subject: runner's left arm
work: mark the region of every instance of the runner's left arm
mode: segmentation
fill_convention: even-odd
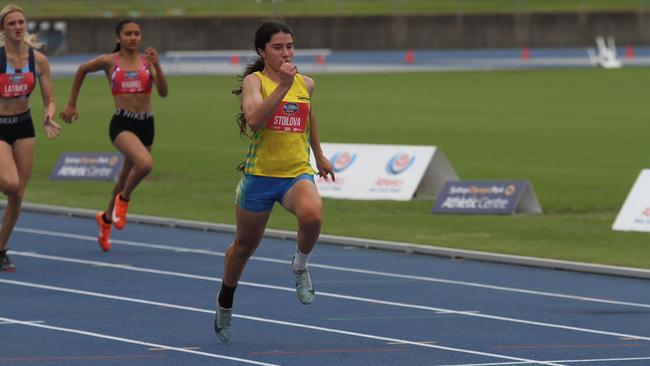
[[[162,97],[166,97],[168,94],[168,86],[166,78],[160,65],[158,53],[155,48],[150,47],[145,50],[145,54],[146,58],[149,63],[150,68],[152,75],[153,81],[156,86],[158,94]]]
[[[53,91],[53,87],[51,79],[49,63],[45,55],[39,52],[35,52],[35,57],[39,75],[39,83],[43,100],[44,108],[44,119],[43,124],[49,139],[54,139],[60,134],[60,126],[53,120],[56,109],[55,101]]]
[[[328,180],[328,174],[335,182],[335,174],[331,163],[328,158],[324,156],[321,146],[317,120],[313,108],[313,104],[311,104],[309,113],[310,133],[310,145],[317,165],[318,175],[322,177],[326,180]],[[309,91],[310,97],[312,96],[315,88],[315,82],[310,78],[303,75],[303,79],[305,82]]]

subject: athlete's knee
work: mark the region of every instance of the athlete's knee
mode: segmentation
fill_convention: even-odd
[[[253,255],[257,246],[256,243],[244,241],[240,239],[236,239],[233,245],[233,254],[241,258],[246,259]]]
[[[20,187],[20,183],[18,179],[14,179],[10,178],[8,179],[4,179],[0,180],[0,188],[5,195],[8,196],[18,196],[21,190]]]
[[[303,210],[298,216],[298,221],[300,226],[307,227],[320,227],[322,223],[322,212],[323,211],[316,207],[311,209]]]
[[[136,162],[134,164],[137,170],[142,173],[147,174],[148,174],[153,170],[154,162],[152,157],[150,156],[145,156],[147,157],[143,157]]]

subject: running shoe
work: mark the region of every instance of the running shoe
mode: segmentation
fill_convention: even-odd
[[[99,232],[98,235],[98,242],[103,251],[108,252],[111,248],[110,236],[111,230],[111,223],[106,223],[103,218],[105,212],[101,211],[96,214],[96,220],[98,227]]]
[[[11,261],[6,253],[4,255],[0,256],[0,271],[10,272],[14,272],[16,269],[14,265]]]
[[[129,202],[125,201],[121,198],[120,194],[118,194],[115,199],[114,203],[114,207],[112,215],[113,224],[117,229],[122,230],[126,223],[126,218]]]
[[[232,312],[232,308],[228,309],[223,308],[217,305],[217,309],[215,313],[214,327],[217,337],[223,342],[229,342],[231,338],[231,326]]]
[[[315,297],[315,292],[310,276],[309,272],[308,267],[302,270],[293,270],[296,288],[297,297],[302,303],[306,305],[311,303]]]

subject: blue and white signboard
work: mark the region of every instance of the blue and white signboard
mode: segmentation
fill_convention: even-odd
[[[459,178],[456,173],[440,149],[433,146],[353,144],[322,143],[321,146],[324,154],[332,163],[336,179],[327,181],[321,177],[317,177],[316,184],[320,194],[324,197],[367,200],[402,200],[406,201],[416,198],[435,198],[438,192],[446,181]],[[312,155],[312,166],[316,167],[315,162]]]
[[[121,154],[115,153],[63,153],[60,157],[50,175],[50,180],[88,180],[115,181],[123,163],[123,158]]]
[[[612,228],[619,231],[631,231],[650,232],[650,168],[642,170],[633,186],[616,218]]]
[[[528,181],[518,180],[469,180],[465,181],[451,181],[446,183],[440,193],[433,209],[433,213],[472,214],[513,214],[517,213],[540,214],[542,210],[532,186]]]

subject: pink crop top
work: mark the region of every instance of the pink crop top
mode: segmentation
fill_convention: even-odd
[[[115,95],[125,94],[144,93],[150,94],[152,89],[152,81],[148,63],[144,55],[141,55],[141,67],[136,70],[123,70],[119,64],[119,53],[114,53],[114,68],[110,79],[112,94]]]

